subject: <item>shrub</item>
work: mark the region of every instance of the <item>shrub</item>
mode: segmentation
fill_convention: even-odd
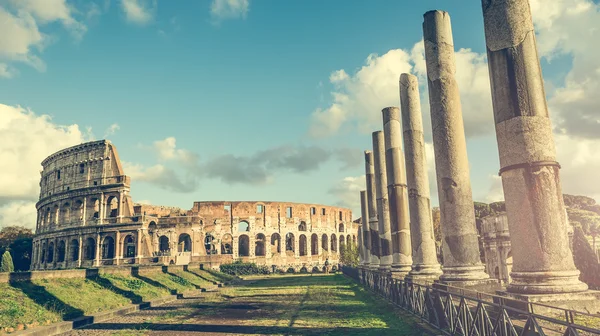
[[[230,264],[220,264],[220,271],[226,274],[239,276],[240,275],[265,274],[270,274],[269,267],[262,265],[257,265],[254,263],[245,263],[241,261],[236,261]]]
[[[8,250],[3,253],[2,258],[0,266],[0,272],[14,272],[14,268],[13,261],[11,255]]]

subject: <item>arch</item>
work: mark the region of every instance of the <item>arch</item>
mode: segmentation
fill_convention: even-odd
[[[45,263],[46,259],[47,251],[46,244],[45,241],[42,245],[42,252],[41,259],[41,263]]]
[[[71,222],[70,218],[71,206],[69,202],[66,202],[61,206],[59,216],[59,224],[64,224],[69,223]]]
[[[135,241],[133,235],[127,235],[124,240],[123,243],[123,254],[124,258],[134,258],[136,253],[136,246]]]
[[[302,256],[306,256],[307,254],[307,239],[305,235],[303,234],[302,233],[299,237],[299,255]]]
[[[232,254],[233,252],[232,245],[233,247],[233,238],[231,234],[225,234],[222,239],[221,242],[221,254]]]
[[[115,217],[119,216],[118,215],[118,198],[115,196],[111,196],[107,198],[106,205],[106,218]]]
[[[355,247],[357,243],[356,242],[356,235],[352,235],[352,242]]]
[[[286,251],[290,251],[294,252],[295,250],[295,244],[294,235],[291,233],[287,233],[285,238],[286,246]]]
[[[209,233],[207,234],[206,235],[204,241],[206,253],[208,255],[212,255],[217,254],[216,248],[215,246],[214,237],[212,236],[213,235]]]
[[[301,231],[307,231],[307,227],[306,222],[302,221],[301,221],[298,227],[298,230]]]
[[[85,260],[93,260],[95,259],[96,251],[96,243],[94,238],[88,237],[85,242]]]
[[[70,248],[69,259],[71,261],[78,261],[79,259],[79,240],[77,239],[72,239],[70,243],[70,245],[69,250]]]
[[[76,216],[77,221],[79,221],[83,220],[83,202],[79,199],[75,201],[72,208],[73,208],[73,212]]]
[[[238,232],[249,232],[250,230],[250,226],[248,222],[246,221],[241,221],[238,225]]]
[[[192,241],[190,235],[186,233],[183,233],[179,235],[178,244],[178,251],[181,252],[191,252],[192,250]]]
[[[281,238],[279,234],[277,233],[273,233],[271,236],[271,253],[274,254],[281,253]]]
[[[338,231],[340,232],[344,232],[344,224],[342,223],[340,223],[338,227]]]
[[[149,221],[148,229],[151,230],[156,230],[157,228],[157,223],[155,221],[151,221],[150,223]]]
[[[249,237],[246,235],[240,235],[238,239],[239,239],[238,244],[238,255],[241,257],[245,257],[249,256]]]
[[[340,251],[341,253],[346,246],[345,242],[346,242],[344,235],[340,235],[338,238],[339,249],[339,253]]]
[[[170,247],[169,238],[165,235],[159,237],[159,252],[164,253],[168,252],[170,251]]]
[[[318,246],[319,242],[318,241],[318,235],[315,233],[314,232],[311,236],[311,255],[318,255]]]
[[[332,234],[331,237],[331,251],[333,252],[337,252],[338,250],[337,238],[335,234]]]
[[[329,241],[327,233],[322,235],[322,239],[321,246],[322,250],[327,251],[329,251]]]
[[[91,211],[92,214],[91,219],[99,219],[100,217],[99,210],[100,212],[100,202],[98,198],[92,198],[91,206],[93,211]]]
[[[111,236],[107,236],[103,239],[102,246],[102,259],[113,259],[115,256],[115,245],[114,240]]]
[[[48,246],[48,254],[47,261],[48,263],[52,263],[54,260],[54,242],[50,242]]]
[[[265,235],[261,233],[260,233],[256,235],[255,242],[255,256],[265,256]]]
[[[353,238],[349,235],[347,235],[346,238],[346,244],[347,246],[351,246],[352,243],[351,238]]]
[[[65,261],[66,251],[65,241],[63,240],[62,240],[58,242],[57,247],[57,262],[63,262]]]

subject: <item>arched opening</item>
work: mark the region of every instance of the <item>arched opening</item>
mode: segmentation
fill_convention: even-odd
[[[136,246],[133,235],[127,235],[124,240],[123,249],[123,254],[125,258],[134,258],[135,256],[136,250]]]
[[[64,262],[65,260],[66,251],[65,250],[65,242],[66,241],[62,240],[58,243],[57,248],[57,262]]]
[[[255,242],[255,256],[265,256],[265,238],[264,234],[260,233],[256,235]]]
[[[344,225],[345,224],[341,223],[339,225],[339,232],[344,232]]]
[[[104,238],[102,245],[102,259],[113,259],[115,255],[115,249],[114,239],[110,236],[108,236]]]
[[[117,217],[118,215],[118,200],[116,196],[111,196],[107,199],[106,204],[106,216],[107,218],[112,217]]]
[[[295,250],[295,246],[294,235],[291,233],[287,233],[286,236],[286,251],[290,251],[294,252]]]
[[[214,237],[210,234],[206,234],[204,242],[205,246],[206,254],[208,255],[212,255],[217,254],[216,252],[216,248],[214,242]]]
[[[192,241],[190,235],[186,233],[182,233],[179,237],[178,242],[178,251],[181,252],[191,252],[192,250]]]
[[[336,252],[338,251],[337,246],[338,248],[337,242],[337,238],[335,234],[332,234],[331,237],[331,250],[332,252]]]
[[[318,235],[316,234],[312,234],[311,239],[311,255],[318,255]]]
[[[90,237],[86,239],[85,248],[85,260],[93,260],[95,259],[96,249],[96,243],[94,239]]]
[[[70,244],[70,258],[68,258],[72,261],[76,261],[79,260],[79,242],[77,239],[73,239]]]
[[[303,234],[299,236],[299,249],[300,247],[299,254],[301,256],[306,256],[307,254],[307,240],[305,235]]]
[[[159,238],[159,252],[164,253],[166,253],[170,251],[169,240],[170,239],[166,236],[164,235]]]
[[[46,243],[44,242],[42,246],[42,252],[41,259],[41,263],[45,263],[46,261],[46,256],[47,252]]]
[[[339,238],[339,244],[340,252],[345,246],[345,239],[343,235],[340,235]]]
[[[249,237],[246,235],[240,235],[238,239],[239,239],[238,244],[238,255],[241,257],[245,257],[249,256]]]
[[[298,227],[298,230],[301,231],[305,231],[307,230],[307,226],[305,222],[303,221],[302,220]]]
[[[75,217],[77,221],[81,221],[83,218],[83,203],[81,200],[77,200],[74,202],[73,209],[74,217]]]
[[[356,245],[356,237],[354,234],[352,237],[352,242],[355,247]]]
[[[249,223],[245,221],[241,221],[238,225],[238,232],[249,232],[250,230],[250,228]]]
[[[232,254],[233,252],[232,245],[233,247],[233,240],[232,235],[228,234],[224,234],[221,243],[221,254]]]
[[[346,245],[349,246],[350,246],[352,241],[351,242],[351,237],[349,234],[346,238]]]
[[[93,198],[92,201],[92,219],[99,219],[100,217],[99,213],[100,209],[100,204],[99,199],[95,198]]]
[[[322,237],[322,241],[321,246],[322,250],[327,251],[329,251],[329,247],[328,238],[327,234],[323,234]]]
[[[52,263],[54,260],[54,242],[50,242],[48,249],[48,258],[47,262],[50,263]]]
[[[271,252],[272,254],[276,254],[281,253],[281,238],[279,234],[277,233],[273,233],[271,236]]]
[[[148,226],[149,231],[153,231],[157,229],[157,225],[155,221],[151,221]]]
[[[63,204],[60,210],[59,220],[59,224],[63,225],[69,223],[70,223],[70,202],[69,204],[68,202]]]

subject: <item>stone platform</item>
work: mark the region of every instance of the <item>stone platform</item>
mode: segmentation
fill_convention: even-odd
[[[502,288],[501,283],[496,279],[487,278],[489,279],[472,280],[460,281],[446,281],[438,280],[434,281],[432,287],[434,288],[452,293],[454,292],[459,293],[463,289],[469,291],[473,291],[482,292],[490,294],[494,294],[495,293]]]
[[[533,313],[542,314],[546,315],[561,312],[555,308],[542,306],[546,305],[566,309],[592,314],[596,314],[600,315],[600,291],[591,290],[573,293],[555,294],[523,294],[507,292],[503,290],[499,290],[495,294],[506,298],[504,305],[526,311],[530,310],[527,307],[529,303],[539,304],[541,305],[533,305]],[[494,300],[499,302],[499,297]]]

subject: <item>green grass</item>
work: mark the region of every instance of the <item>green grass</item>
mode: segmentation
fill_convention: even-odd
[[[62,313],[45,308],[43,304],[39,304],[30,298],[17,288],[14,288],[7,284],[0,284],[0,332],[5,328],[15,328],[20,324],[33,326],[47,324],[60,321]]]

